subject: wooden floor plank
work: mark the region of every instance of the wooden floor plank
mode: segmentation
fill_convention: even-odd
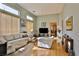
[[[57,43],[56,39],[55,41],[53,41],[53,43],[52,43],[52,48],[51,49],[40,48],[37,45],[34,45],[34,43],[32,43],[27,46],[26,44],[25,48],[28,48],[28,52],[27,49],[24,50],[24,51],[16,51],[15,53],[9,55],[9,56],[67,56],[69,54],[65,52],[64,48],[58,44]],[[28,47],[29,46],[29,47]]]
[[[34,46],[34,48],[32,50],[32,56],[67,56],[69,54],[67,53],[66,53],[63,47],[56,43],[58,42],[55,40],[52,45],[52,48],[50,49],[38,48],[40,47]]]

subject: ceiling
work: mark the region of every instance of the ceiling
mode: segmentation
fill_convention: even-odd
[[[60,3],[19,3],[19,5],[26,9],[35,15],[38,16],[42,15],[55,14],[61,13],[63,10],[64,4]]]

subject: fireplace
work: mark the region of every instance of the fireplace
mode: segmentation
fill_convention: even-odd
[[[42,33],[48,33],[48,28],[39,28],[39,32]]]
[[[48,36],[48,28],[39,28],[39,36]]]

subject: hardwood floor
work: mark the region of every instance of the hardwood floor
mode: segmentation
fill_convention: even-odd
[[[26,49],[23,51],[19,51],[19,50],[12,54],[8,55],[9,56],[67,56],[69,54],[67,53],[66,53],[63,47],[58,44],[57,45],[56,39],[54,42],[53,40],[52,47],[51,49],[40,48],[36,46],[38,45],[34,45],[34,43],[30,43],[30,44],[24,47]]]
[[[63,47],[56,43],[58,42],[55,40],[54,39],[52,46],[52,48],[50,49],[40,48],[36,46],[34,46],[34,48],[32,50],[32,56],[67,56],[69,54],[67,53],[66,53]]]

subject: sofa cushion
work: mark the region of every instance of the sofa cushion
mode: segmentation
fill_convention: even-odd
[[[14,37],[15,39],[19,39],[20,38],[20,34],[15,34]]]
[[[19,34],[19,38],[22,38],[22,34]]]
[[[4,37],[5,36],[0,36],[0,44],[4,44],[6,41]]]
[[[28,33],[27,32],[28,37],[32,38],[34,34],[35,33],[30,33],[32,32]]]
[[[25,38],[23,37],[28,37],[28,35],[27,34],[23,34],[22,37]]]
[[[12,35],[6,35],[4,36],[7,41],[10,41],[14,39],[14,36]]]
[[[28,37],[27,33],[20,33],[20,36],[21,38]]]

